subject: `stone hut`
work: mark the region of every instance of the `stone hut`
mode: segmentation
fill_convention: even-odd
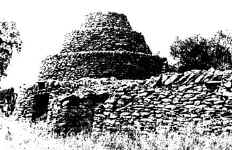
[[[40,75],[40,79],[44,80],[49,79],[53,79],[62,81],[65,80],[75,80],[84,77],[98,78],[105,77],[111,77],[113,76],[119,79],[143,79],[148,78],[153,75],[157,75],[161,72],[162,66],[165,59],[158,56],[153,56],[141,33],[133,31],[125,15],[111,12],[105,13],[98,12],[94,13],[87,15],[85,23],[81,25],[80,30],[76,30],[68,34],[67,35],[63,48],[60,53],[46,58],[42,63],[42,66]]]
[[[178,130],[183,126],[188,125],[190,122],[201,125],[206,129],[204,132],[213,132],[219,134],[223,132],[232,132],[232,70],[221,71],[212,69],[206,70],[193,70],[182,73],[166,73],[160,74],[163,63],[165,60],[157,56],[153,56],[142,35],[132,30],[125,15],[113,13],[93,13],[88,15],[85,23],[81,26],[80,30],[74,31],[68,34],[63,48],[60,53],[49,57],[44,60],[39,79],[44,80],[24,89],[19,95],[15,112],[19,118],[26,118],[36,122],[42,120],[47,122],[53,131],[60,133],[64,133],[86,131],[93,131],[97,132],[108,131],[129,131],[132,127],[139,130],[148,132],[155,131],[157,126],[164,126],[168,125],[173,130]]]
[[[153,55],[145,41],[142,34],[132,30],[132,29],[125,15],[110,12],[106,13],[97,12],[87,15],[85,23],[79,29],[67,34],[62,50],[56,55],[50,56],[43,60],[40,75],[39,74],[40,81],[29,88],[22,89],[21,93],[16,106],[16,113],[19,118],[26,118],[35,122],[42,120],[47,122],[51,125],[53,129],[59,132],[67,132],[70,130],[77,132],[92,129],[93,125],[96,120],[95,114],[99,113],[103,105],[108,99],[112,99],[115,89],[118,89],[118,85],[106,87],[111,81],[117,83],[117,79],[123,82],[129,80],[146,79],[161,73],[162,67],[166,59]],[[94,84],[89,81],[95,80]]]

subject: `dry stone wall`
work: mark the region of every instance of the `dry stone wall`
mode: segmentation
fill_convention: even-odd
[[[98,132],[105,130],[113,131],[126,130],[130,127],[134,127],[140,130],[150,131],[155,130],[158,125],[169,125],[173,129],[177,129],[183,125],[190,122],[199,123],[204,120],[212,122],[207,127],[208,131],[219,133],[225,130],[231,131],[232,119],[232,94],[231,87],[232,75],[231,77],[232,70],[220,71],[211,69],[207,71],[196,70],[188,71],[182,74],[174,73],[170,73],[162,74],[158,76],[143,80],[118,80],[115,78],[103,78],[99,79],[83,78],[74,82],[65,82],[50,80],[46,82],[44,87],[45,93],[49,93],[48,110],[42,118],[51,124],[50,125],[59,131],[65,131],[70,130],[79,131],[86,128]],[[24,92],[24,96],[19,99],[18,104],[18,112],[19,116],[23,116],[29,118],[34,115],[27,115],[31,112],[26,110],[34,107],[25,105],[31,103],[27,98],[42,90],[38,90],[39,85],[35,85],[34,88],[28,89]],[[28,96],[26,93],[30,93]]]
[[[25,118],[35,122],[42,120],[48,122],[52,129],[58,132],[69,132],[69,130],[76,132],[83,130],[102,131],[107,130],[111,131],[126,130],[131,127],[148,131],[155,130],[158,125],[168,125],[173,129],[177,129],[186,123],[192,122],[197,123],[207,120],[211,122],[207,128],[210,131],[219,133],[223,130],[232,130],[232,104],[231,77],[232,70],[221,71],[212,69],[208,70],[192,70],[181,74],[175,73],[167,73],[157,76],[161,71],[165,60],[157,56],[153,56],[142,35],[132,30],[130,25],[125,15],[114,13],[103,13],[97,12],[89,15],[86,22],[82,26],[80,30],[75,31],[68,35],[63,48],[60,53],[49,57],[44,60],[40,74],[41,81],[34,85],[29,87],[23,88],[17,103],[15,112],[19,118]]]
[[[95,51],[89,51],[91,52],[73,53],[59,55],[55,55],[48,58],[42,62],[47,65],[43,65],[41,69],[40,78],[44,80],[48,79],[61,80],[75,80],[84,77],[96,77],[100,78],[105,77],[109,77],[113,76],[119,79],[143,79],[148,78],[153,75],[156,75],[160,73],[165,59],[163,59],[158,56],[152,56],[140,53],[134,53],[126,51],[117,51],[119,52],[111,51],[103,52]]]

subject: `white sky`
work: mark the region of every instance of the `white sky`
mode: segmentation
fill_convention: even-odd
[[[0,0],[0,19],[4,19],[10,21],[15,21],[18,29],[19,29],[24,45],[23,49],[20,55],[13,58],[7,72],[8,76],[2,81],[1,86],[16,86],[25,83],[35,82],[37,79],[41,60],[49,54],[53,54],[59,51],[64,39],[64,35],[74,29],[78,29],[84,19],[84,15],[94,11],[113,11],[126,14],[133,29],[143,34],[150,48],[155,55],[159,50],[162,57],[163,56],[169,57],[169,48],[172,42],[175,40],[176,36],[185,37],[200,33],[200,34],[205,35],[211,34],[221,29],[232,31],[232,6],[229,0],[158,0],[113,0],[81,0],[83,1],[75,0]]]

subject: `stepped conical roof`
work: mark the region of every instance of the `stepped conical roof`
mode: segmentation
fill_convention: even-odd
[[[121,14],[113,12],[109,12],[105,13],[101,12],[95,12],[91,13],[88,13],[90,14],[86,15],[85,21],[81,26],[81,30],[94,30],[98,28],[100,29],[105,28],[110,28],[124,30],[132,30],[131,26],[127,18],[124,14]]]
[[[91,13],[87,15],[85,21],[81,26],[79,30],[76,30],[66,35],[66,38],[62,52],[62,53],[69,52],[92,51],[123,51],[138,52],[148,54],[152,54],[142,34],[132,30],[131,26],[127,19],[127,18],[124,14],[120,14],[112,12],[103,13],[101,12],[94,12],[96,13]]]
[[[152,56],[149,48],[142,34],[132,30],[130,23],[128,21],[126,16],[122,14],[110,12],[104,13],[98,12],[88,14],[85,21],[81,26],[79,30],[76,30],[68,34],[64,44],[64,46],[60,53],[46,58],[43,63],[40,74],[40,78],[44,80],[48,79],[65,80],[76,80],[85,77],[99,78],[106,77],[111,77],[113,76],[119,79],[143,79],[160,73],[165,59],[163,59],[158,56]]]

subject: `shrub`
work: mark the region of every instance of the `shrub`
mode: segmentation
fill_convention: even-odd
[[[14,22],[10,22],[2,21],[4,22],[0,22],[0,79],[2,76],[6,76],[5,70],[6,70],[10,62],[12,55],[15,51],[19,52],[21,51],[21,47],[22,41],[21,41],[19,32],[16,28],[16,26]]]
[[[177,38],[171,46],[171,52],[170,52],[173,57],[178,60],[178,71],[182,72],[185,71],[193,69],[208,69],[211,67],[216,68],[214,69],[219,69],[231,66],[232,62],[231,55],[232,38],[230,34],[222,32],[223,31],[218,31],[214,36],[208,39],[198,35],[193,36],[186,39],[182,40],[177,37]]]

